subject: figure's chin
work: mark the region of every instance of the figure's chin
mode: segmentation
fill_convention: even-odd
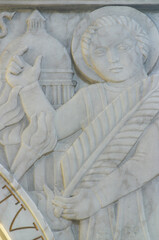
[[[129,78],[124,75],[126,74],[120,73],[117,73],[113,74],[104,74],[106,75],[100,74],[100,75],[102,79],[106,82],[119,83],[124,82],[129,79]],[[99,76],[99,73],[98,74]]]
[[[104,78],[102,79],[106,82],[113,83],[121,83],[126,81],[126,79],[122,78]]]

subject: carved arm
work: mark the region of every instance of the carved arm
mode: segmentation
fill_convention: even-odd
[[[72,134],[81,128],[81,123],[85,117],[86,111],[84,103],[80,93],[72,100],[60,109],[57,111],[54,110],[50,103],[49,103],[39,85],[38,80],[40,75],[40,71],[41,57],[37,58],[33,66],[31,66],[24,61],[22,57],[27,48],[23,48],[11,59],[7,70],[6,77],[7,81],[12,88],[18,87],[22,88],[19,93],[22,105],[30,123],[29,125],[25,130],[22,135],[21,146],[13,163],[11,170],[14,174],[17,179],[20,179],[29,168],[33,165],[36,160],[44,154],[53,150],[57,142],[57,138],[60,139]]]
[[[151,125],[139,143],[135,153],[133,157],[120,167],[105,178],[95,186],[89,189],[82,190],[74,195],[70,197],[56,196],[53,201],[53,204],[57,207],[55,211],[56,216],[61,216],[67,219],[81,220],[89,217],[93,215],[100,209],[105,207],[109,205],[130,193],[142,187],[146,183],[156,177],[159,173],[159,119],[156,123]]]
[[[31,66],[24,61],[21,55],[28,49],[26,48],[20,50],[18,54],[12,58],[8,67],[6,75],[6,79],[12,88],[20,87],[21,89],[19,93],[23,108],[27,116],[30,123],[28,127],[24,131],[22,135],[20,148],[15,158],[11,167],[11,171],[14,173],[15,177],[19,180],[29,168],[33,165],[36,160],[46,153],[52,151],[56,144],[57,140],[55,128],[53,123],[54,119],[55,111],[49,103],[45,97],[38,83],[38,81],[40,74],[40,69],[41,57],[38,57],[35,62],[34,66]]]

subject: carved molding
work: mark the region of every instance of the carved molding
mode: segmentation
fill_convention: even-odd
[[[39,0],[1,0],[0,3],[0,7],[28,7],[26,8],[34,6],[37,7],[48,7],[52,6],[53,7],[64,8],[68,6],[69,8],[80,7],[88,7],[86,6],[92,7],[112,6],[120,5],[135,6],[141,6],[154,7],[159,5],[159,0],[133,0],[129,1],[125,0],[87,0],[88,1],[82,0],[61,0],[63,1],[55,0],[45,0],[47,1]]]

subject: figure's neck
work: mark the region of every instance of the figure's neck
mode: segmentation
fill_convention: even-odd
[[[132,86],[133,84],[142,80],[146,78],[147,78],[147,75],[144,69],[143,71],[141,71],[133,75],[133,76],[126,80],[121,82],[115,83],[111,82],[107,82],[107,86],[108,85],[115,88],[119,88],[120,90],[120,88],[124,89],[123,88]]]

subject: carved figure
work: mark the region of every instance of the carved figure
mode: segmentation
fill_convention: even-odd
[[[23,47],[10,60],[6,74],[6,80],[12,89],[18,88],[21,103],[29,121],[28,127],[23,131],[20,148],[10,169],[19,182],[35,161],[55,148],[57,142],[77,132],[76,138],[60,159],[61,174],[63,181],[63,187],[53,183],[52,189],[45,184],[43,191],[37,191],[35,195],[44,200],[38,200],[41,204],[41,212],[45,211],[45,203],[47,207],[47,216],[57,234],[57,239],[74,239],[78,236],[72,232],[73,227],[71,221],[76,220],[80,221],[79,238],[88,240],[123,239],[132,240],[155,239],[159,236],[156,219],[158,215],[158,178],[156,177],[159,173],[158,163],[159,149],[158,143],[159,137],[158,125],[159,101],[159,93],[158,76],[146,76],[156,62],[158,55],[158,50],[151,49],[151,44],[154,34],[156,39],[152,42],[158,44],[159,38],[158,33],[154,25],[147,17],[136,10],[129,8],[115,8],[111,7],[95,11],[89,21],[87,27],[78,40],[80,44],[76,50],[78,54],[74,52],[75,43],[73,42],[72,52],[76,66],[86,79],[88,81],[98,83],[82,89],[70,100],[55,111],[47,100],[39,85],[38,81],[40,74],[41,57],[37,58],[33,66],[29,65],[24,59],[23,54],[29,50]],[[134,11],[138,20],[143,20],[139,23],[135,20]],[[151,201],[152,212],[148,207]],[[51,205],[54,195],[53,206]],[[79,54],[79,47],[82,52]],[[146,31],[151,27],[151,31]],[[40,175],[44,171],[41,169]]]

